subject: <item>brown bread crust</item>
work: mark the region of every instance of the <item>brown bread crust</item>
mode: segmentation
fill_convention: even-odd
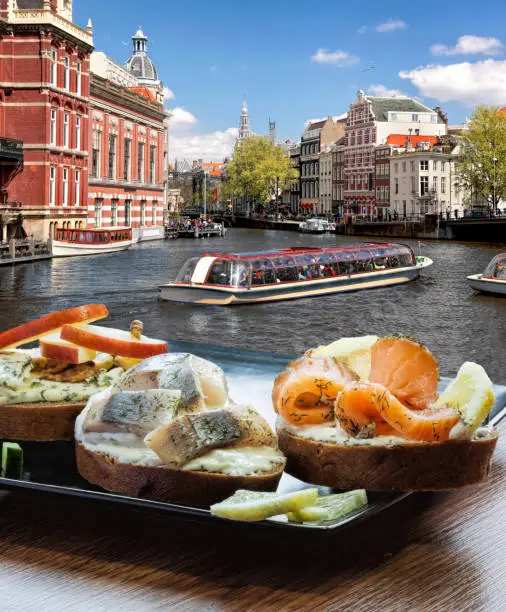
[[[278,434],[280,450],[287,456],[286,472],[308,483],[327,486],[342,490],[364,488],[370,491],[438,491],[449,490],[476,483],[486,478],[489,472],[491,460],[499,435],[496,429],[491,437],[473,440],[457,440],[419,444],[407,444],[390,447],[366,446],[349,446],[319,442],[301,438],[280,428]]]
[[[74,427],[76,418],[86,405],[86,401],[64,401],[62,402],[48,402],[17,404],[0,404],[0,439],[22,441],[47,441],[74,440]]]
[[[255,476],[232,476],[224,474],[173,469],[165,466],[161,467],[143,466],[121,463],[108,455],[91,451],[78,441],[76,441],[76,455],[78,472],[88,481],[109,491],[129,496],[167,502],[207,506],[227,498],[239,489],[245,489],[261,491],[275,491],[283,471],[283,465],[271,473]]]

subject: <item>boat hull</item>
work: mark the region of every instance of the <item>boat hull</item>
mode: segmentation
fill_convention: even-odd
[[[269,302],[328,295],[330,294],[385,287],[401,284],[418,278],[421,269],[429,264],[423,265],[355,275],[322,279],[261,287],[253,287],[249,289],[205,286],[194,286],[170,283],[160,286],[160,300],[205,305],[219,305],[223,306]]]
[[[493,279],[483,279],[481,274],[475,274],[467,277],[469,283],[471,287],[477,291],[498,295],[502,295],[506,296],[506,281],[499,280]]]
[[[52,243],[52,251],[53,257],[65,257],[74,256],[95,255],[104,254],[127,250],[132,246],[133,242],[132,240],[103,244],[76,244],[53,240]]]

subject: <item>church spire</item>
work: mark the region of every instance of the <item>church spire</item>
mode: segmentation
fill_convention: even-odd
[[[238,139],[239,141],[252,135],[250,128],[249,121],[248,109],[246,101],[246,97],[244,97],[243,102],[241,115],[240,120]]]

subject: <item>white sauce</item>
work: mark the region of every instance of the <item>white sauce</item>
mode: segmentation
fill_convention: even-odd
[[[277,450],[271,447],[242,447],[240,448],[232,448],[216,449],[211,451],[203,456],[192,460],[182,468],[183,470],[217,472],[227,474],[233,476],[252,475],[271,471],[274,465],[280,465],[284,464],[284,456]]]

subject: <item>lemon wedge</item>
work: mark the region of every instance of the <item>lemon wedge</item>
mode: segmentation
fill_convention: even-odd
[[[142,361],[141,359],[131,358],[127,357],[115,356],[114,359],[114,364],[124,369],[125,370],[127,370],[133,367]]]
[[[318,522],[323,521],[338,520],[359,509],[368,504],[366,490],[360,489],[347,492],[318,497],[314,505],[304,507],[296,511],[287,513],[288,520],[292,522]]]
[[[313,488],[282,494],[239,490],[230,497],[222,502],[211,506],[211,514],[224,518],[243,521],[260,521],[269,517],[299,510],[304,507],[315,503],[318,496],[318,490]]]
[[[461,419],[453,428],[450,433],[450,438],[470,438],[478,428],[482,425],[493,406],[495,399],[493,392],[493,385],[483,367],[473,362],[465,362],[461,367],[456,377],[439,397],[433,407],[437,409],[445,407],[449,407],[459,412]]]
[[[357,337],[344,337],[328,345],[319,347],[310,351],[311,356],[324,356],[333,357],[342,361],[358,374],[361,379],[368,380],[371,369],[371,347],[379,340],[378,336],[372,335]]]

